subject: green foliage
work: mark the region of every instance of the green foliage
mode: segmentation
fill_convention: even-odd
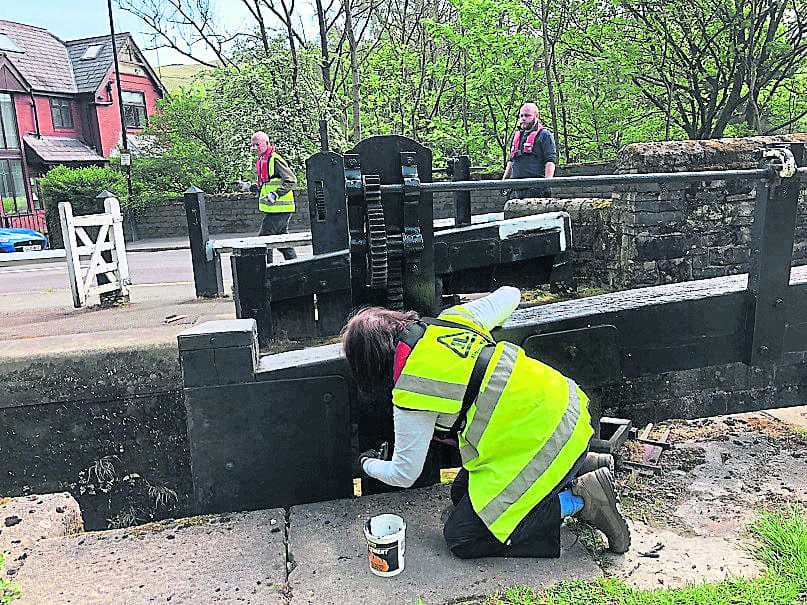
[[[52,247],[63,247],[58,206],[59,202],[70,202],[74,216],[97,213],[99,209],[96,196],[105,190],[115,195],[124,209],[127,188],[125,176],[119,172],[109,167],[90,167],[73,169],[62,165],[52,169],[39,181],[43,199],[49,241]]]
[[[767,565],[767,572],[759,577],[749,579],[737,577],[710,584],[694,584],[678,589],[661,589],[650,591],[636,589],[615,578],[602,578],[594,582],[578,581],[563,582],[545,591],[537,591],[523,587],[514,587],[484,601],[484,605],[733,605],[790,605],[807,601],[807,525],[803,508],[787,507],[774,512],[763,512],[750,529],[756,539],[755,554],[760,561]]]
[[[39,182],[47,209],[56,208],[59,202],[71,202],[74,215],[89,214],[97,212],[97,203],[95,199],[100,192],[106,190],[116,195],[120,200],[124,198],[126,193],[126,180],[123,174],[108,167],[91,167],[72,169],[65,166],[57,166],[48,172]]]
[[[7,605],[22,595],[18,588],[11,583],[4,575],[0,575],[0,605]],[[2,570],[3,562],[3,555],[0,553],[0,570]]]
[[[244,169],[237,164],[239,157],[233,157],[235,150],[233,144],[238,135],[232,132],[232,124],[218,115],[212,100],[215,95],[199,91],[179,92],[159,102],[159,111],[151,120],[148,132],[156,136],[157,144],[153,150],[150,158],[138,158],[138,162],[133,162],[133,169],[141,181],[152,183],[150,190],[155,193],[162,191],[182,191],[192,184],[209,193],[224,191],[228,183],[238,180]],[[244,141],[237,141],[236,145],[244,146]]]
[[[241,49],[239,67],[214,69],[206,75],[204,90],[196,89],[171,95],[160,103],[158,114],[152,118],[148,132],[156,136],[159,156],[139,163],[138,179],[153,184],[151,190],[156,193],[173,184],[186,188],[192,184],[209,193],[221,192],[234,181],[254,179],[254,158],[250,144],[251,135],[258,130],[264,131],[295,172],[300,176],[305,158],[318,149],[318,107],[323,106],[321,87],[316,86],[316,55],[304,49],[299,52],[298,82],[310,82],[314,84],[293,86],[290,72],[291,54],[278,42],[268,56],[254,49]],[[340,137],[331,136],[332,143],[338,144]]]
[[[553,130],[562,162],[611,160],[624,144],[641,141],[796,131],[807,127],[806,29],[801,0],[771,4],[766,0],[684,0],[533,0],[431,0],[415,3],[350,2],[357,60],[352,63],[343,10],[346,3],[330,5],[325,16],[330,90],[325,89],[319,45],[295,39],[293,52],[285,35],[268,40],[269,49],[246,35],[224,67],[208,70],[200,84],[166,98],[150,129],[158,138],[162,163],[144,164],[143,182],[160,183],[158,191],[173,183],[194,184],[211,193],[238,179],[252,179],[251,133],[263,129],[301,179],[304,159],[318,149],[318,120],[328,118],[330,148],[341,153],[358,141],[351,141],[354,102],[359,103],[362,137],[400,133],[433,149],[436,167],[453,154],[468,153],[474,164],[502,170],[519,106],[528,100],[537,103],[542,121]],[[358,75],[358,92],[352,90],[354,64]]]

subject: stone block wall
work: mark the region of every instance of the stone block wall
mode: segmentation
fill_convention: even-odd
[[[592,389],[590,394],[604,416],[632,419],[635,427],[670,418],[692,419],[725,414],[730,410],[736,412],[803,405],[807,404],[807,361],[804,352],[786,353],[782,361],[765,368],[736,363],[677,371],[629,379],[620,383]]]
[[[616,186],[608,199],[601,198],[515,200],[507,203],[504,217],[522,216],[547,211],[565,210],[571,214],[576,258],[576,277],[584,283],[622,289],[723,276],[748,272],[750,257],[750,229],[756,196],[756,186],[752,180],[714,180],[694,183],[646,183]],[[765,143],[786,140],[807,142],[807,134],[784,137],[759,137],[705,141],[679,141],[628,145],[619,153],[615,164],[617,174],[629,174],[680,171],[730,170],[750,169],[758,166],[751,154]],[[803,191],[800,199],[794,247],[794,265],[807,264],[807,194]]]
[[[715,180],[695,183],[653,183],[616,186],[612,198],[614,211],[619,217],[619,227],[615,231],[619,253],[615,269],[609,276],[611,284],[623,288],[708,278],[748,272],[750,257],[750,229],[756,196],[756,184],[749,180]],[[616,174],[749,169],[759,166],[752,153],[766,143],[781,141],[807,142],[807,135],[798,134],[785,136],[632,144],[621,150],[616,161]],[[794,264],[805,264],[807,201],[803,192],[799,202],[798,226],[794,251]]]
[[[512,218],[549,212],[566,211],[570,216],[572,227],[572,239],[574,251],[574,275],[579,284],[595,286],[611,285],[607,278],[618,270],[616,258],[619,254],[618,217],[610,198],[575,198],[571,199],[549,198],[535,198],[537,199],[513,200],[506,203],[504,211],[505,218]]]

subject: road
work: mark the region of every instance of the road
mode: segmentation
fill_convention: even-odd
[[[186,249],[153,251],[128,251],[127,257],[132,284],[193,283],[193,274],[190,250]],[[0,266],[0,294],[38,292],[64,289],[70,290],[66,264],[61,261],[49,263]],[[225,282],[232,282],[230,256],[226,253],[221,255],[222,273]],[[297,248],[298,256],[302,258],[311,255],[311,245]],[[274,256],[275,262],[279,262],[282,256],[276,250]],[[226,285],[225,292],[231,289]]]
[[[190,251],[186,249],[154,252],[130,252],[127,256],[132,282],[140,284],[192,282],[193,276]],[[31,264],[16,266],[0,267],[0,294],[4,294],[69,289],[69,284],[66,264],[62,261],[53,263]],[[224,279],[231,280],[229,255],[222,263]]]

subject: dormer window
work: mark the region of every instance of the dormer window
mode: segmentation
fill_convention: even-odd
[[[23,52],[17,44],[6,34],[0,32],[0,50],[7,51],[22,53]]]
[[[103,47],[103,44],[94,44],[96,45],[91,45],[86,49],[84,53],[79,60],[88,60],[95,59]]]

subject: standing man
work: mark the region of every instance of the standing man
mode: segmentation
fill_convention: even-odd
[[[543,126],[538,116],[538,107],[533,103],[526,103],[520,108],[518,126],[512,140],[509,158],[503,178],[508,179],[541,178],[553,178],[557,159],[556,147],[551,132]],[[532,187],[519,189],[512,187],[508,195],[508,199],[515,199],[539,197],[547,197],[551,195],[551,190],[547,187]]]
[[[276,152],[276,148],[270,144],[267,134],[259,130],[252,135],[251,142],[253,151],[257,154],[256,169],[256,175],[258,192],[259,210],[265,213],[258,236],[286,234],[288,231],[288,224],[295,207],[292,189],[297,181],[295,176],[286,163]],[[290,260],[298,258],[294,248],[279,248],[285,260]],[[267,262],[272,263],[272,249],[267,249]]]

